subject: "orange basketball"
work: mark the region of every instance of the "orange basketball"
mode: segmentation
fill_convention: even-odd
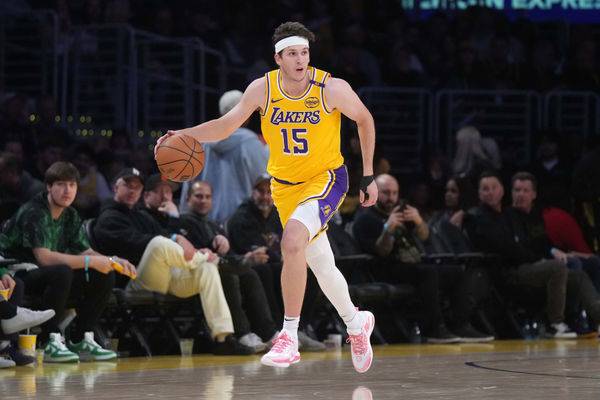
[[[184,134],[169,136],[157,149],[155,158],[159,169],[163,176],[171,181],[180,182],[189,181],[198,175],[201,171],[204,165],[205,155],[202,145],[192,137]]]

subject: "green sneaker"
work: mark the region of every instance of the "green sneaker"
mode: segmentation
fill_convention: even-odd
[[[69,341],[68,345],[68,349],[79,355],[80,360],[85,361],[93,360],[94,361],[103,361],[112,360],[117,358],[117,354],[113,351],[102,348],[99,344],[94,341],[94,336],[93,332],[85,332],[83,340],[75,345]]]
[[[79,356],[67,349],[64,343],[64,339],[60,333],[50,333],[50,340],[44,349],[44,355],[43,362],[56,363],[79,362]]]

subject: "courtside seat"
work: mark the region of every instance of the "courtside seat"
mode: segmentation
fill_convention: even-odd
[[[415,289],[412,285],[408,284],[390,284],[387,288],[389,292],[389,298],[391,302],[395,303],[399,301],[404,300],[410,297],[415,295]]]
[[[90,218],[88,219],[87,219],[82,222],[83,228],[91,248],[97,251],[98,251],[98,249],[97,242],[93,233],[93,229],[95,222],[95,218]]]
[[[491,265],[496,260],[498,260],[498,256],[495,254],[480,252],[476,251],[472,245],[470,240],[466,233],[461,229],[448,221],[444,220],[433,224],[430,228],[431,235],[435,238],[438,248],[442,251],[448,252],[454,255],[456,261],[469,265],[486,263],[486,265]]]
[[[374,261],[374,257],[367,254],[357,254],[353,255],[336,257],[336,266],[340,269],[347,279],[349,283],[349,289],[351,297],[356,303],[367,304],[388,302],[401,300],[414,294],[414,286],[407,284],[395,284],[384,282],[375,281],[368,269],[370,264]]]
[[[205,321],[199,296],[192,296],[188,298],[180,298],[172,295],[143,290],[132,291],[116,288],[112,290],[117,300],[118,308],[121,312],[117,313],[120,323],[113,336],[118,337],[128,333],[142,349],[146,356],[150,356],[159,349],[161,355],[179,352],[178,344],[182,334],[182,329],[196,325],[200,336],[212,341],[210,332]],[[155,336],[163,339],[153,340]]]
[[[349,285],[349,289],[351,297],[356,303],[365,304],[371,304],[381,302],[390,302],[395,303],[405,299],[415,294],[415,290],[413,286],[408,284],[391,284],[383,282],[371,282],[367,283]]]
[[[487,291],[487,301],[479,306],[477,312],[480,320],[488,332],[499,338],[527,337],[530,333],[524,332],[524,321],[542,319],[545,302],[545,289],[530,288],[512,284],[506,281],[507,277],[502,272],[505,267],[501,265],[499,256],[495,254],[476,251],[465,231],[447,221],[439,221],[431,226],[431,233],[439,238],[445,249],[454,253],[457,260],[473,271],[477,271],[483,284],[477,289]],[[480,292],[478,297],[486,297]]]
[[[345,228],[331,223],[328,230],[330,242],[337,266],[347,279],[350,295],[354,303],[361,309],[368,309],[376,314],[376,318],[384,316],[395,328],[396,332],[400,332],[402,336],[408,337],[404,320],[405,312],[409,303],[407,299],[413,297],[415,290],[412,285],[403,283],[393,283],[378,281],[373,277],[372,270],[378,267],[372,263],[381,262],[371,255],[362,253],[351,232],[350,227]],[[388,343],[376,324],[373,334],[376,341],[383,344]]]
[[[134,306],[138,307],[145,306],[154,306],[156,303],[155,299],[155,295],[153,292],[144,290],[136,291],[128,291],[124,289],[118,288],[114,288],[113,291],[117,300],[119,305],[124,306]]]

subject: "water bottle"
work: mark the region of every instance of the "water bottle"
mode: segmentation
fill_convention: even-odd
[[[534,339],[538,339],[539,337],[539,328],[537,320],[533,319],[531,325],[531,337]]]
[[[419,325],[417,323],[413,323],[411,327],[410,332],[410,339],[411,343],[421,343],[422,341],[421,333]]]
[[[532,334],[531,325],[529,321],[529,319],[525,319],[524,324],[522,328],[523,336],[525,340],[529,340],[532,339]]]

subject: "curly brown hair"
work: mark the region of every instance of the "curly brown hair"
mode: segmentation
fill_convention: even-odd
[[[297,22],[289,22],[289,21],[281,24],[276,28],[272,37],[272,41],[273,45],[274,45],[281,40],[287,37],[296,36],[300,36],[305,38],[311,42],[315,42],[315,37],[314,33],[301,23]]]

